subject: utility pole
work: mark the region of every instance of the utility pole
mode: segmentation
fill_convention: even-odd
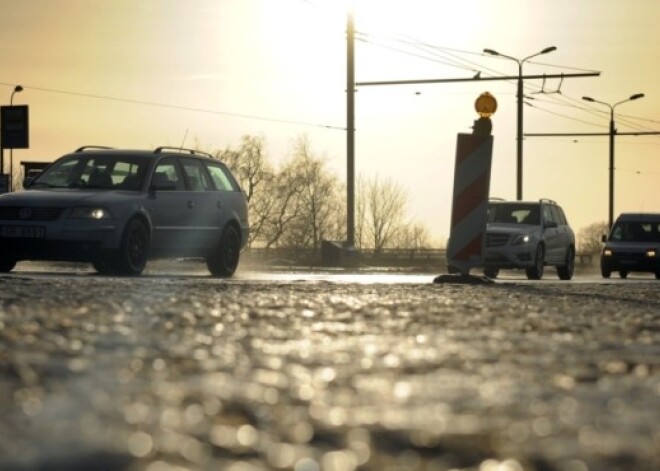
[[[347,248],[352,249],[355,245],[355,176],[354,172],[355,168],[355,88],[355,80],[354,37],[355,31],[353,17],[353,13],[350,9],[347,16],[347,83],[346,87],[347,101],[347,212]]]

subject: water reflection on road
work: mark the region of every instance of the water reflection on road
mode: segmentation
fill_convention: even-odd
[[[403,271],[394,269],[384,270],[366,268],[354,269],[290,268],[266,268],[241,267],[230,281],[285,282],[322,282],[372,284],[419,284],[432,283],[437,276],[446,272],[440,267],[436,272],[425,272]],[[640,273],[631,273],[626,280],[614,276],[609,279],[604,279],[594,270],[577,272],[571,281],[560,280],[552,269],[547,269],[542,280],[528,280],[523,271],[502,271],[495,282],[500,283],[544,284],[553,283],[563,284],[580,283],[612,284],[625,283],[646,283],[657,282],[652,274]],[[142,278],[192,277],[211,278],[204,263],[193,261],[155,261],[148,264]],[[62,264],[39,262],[20,262],[13,273],[41,275],[73,276],[77,275],[96,276],[95,271],[86,264]],[[473,270],[471,274],[478,278],[484,277],[479,270]]]

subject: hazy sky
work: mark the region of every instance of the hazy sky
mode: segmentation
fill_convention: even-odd
[[[21,84],[26,90],[14,96],[14,104],[30,105],[30,150],[14,150],[14,160],[51,160],[84,144],[149,149],[161,145],[196,145],[208,150],[237,145],[243,134],[262,135],[275,162],[286,154],[295,138],[305,133],[343,181],[345,174],[346,2],[335,0],[0,0],[0,102],[8,105],[14,85]],[[618,131],[660,130],[660,27],[660,3],[656,0],[501,0],[496,2],[481,0],[356,0],[356,80],[453,78],[517,74],[517,63],[484,55],[485,47],[520,59],[553,45],[558,50],[525,63],[525,74],[549,74],[600,71],[601,77],[525,82],[529,105],[524,108],[525,132],[608,132],[609,109],[580,100],[585,95],[613,104],[639,92],[647,97],[616,108]],[[516,83],[504,81],[406,86],[360,87],[356,96],[356,173],[394,179],[409,192],[411,217],[427,225],[438,242],[449,234],[456,133],[469,132],[475,118],[474,99],[486,90],[498,99],[499,109],[493,117],[494,150],[491,195],[515,199]],[[608,217],[608,137],[528,137],[524,143],[524,199],[553,198],[563,205],[575,230]],[[620,137],[616,139],[616,211],[660,211],[660,136]]]

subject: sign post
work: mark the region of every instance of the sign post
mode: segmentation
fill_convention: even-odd
[[[11,184],[13,165],[13,160],[10,164],[11,169],[9,174],[4,174],[4,149],[10,149],[29,148],[28,105],[15,105],[10,106],[0,106],[0,193],[11,191]]]

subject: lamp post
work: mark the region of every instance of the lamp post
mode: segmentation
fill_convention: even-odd
[[[582,99],[586,101],[601,104],[607,106],[610,110],[609,139],[609,204],[608,219],[609,226],[610,230],[613,224],[614,204],[614,139],[616,132],[614,117],[614,111],[617,106],[623,103],[645,97],[643,93],[637,93],[624,100],[611,104],[597,100],[587,96],[583,96]]]
[[[13,189],[13,148],[10,148],[10,163],[9,182],[9,186],[8,190],[11,192]],[[10,97],[10,106],[13,106],[13,99],[15,94],[23,91],[23,87],[20,85],[16,85]]]
[[[555,46],[550,46],[536,53],[521,59],[503,54],[491,49],[484,49],[483,52],[494,56],[501,57],[515,61],[518,65],[517,100],[517,177],[516,194],[517,200],[522,200],[522,171],[523,163],[522,161],[523,147],[522,141],[523,137],[523,76],[522,71],[523,63],[530,59],[539,55],[546,54],[557,49]]]

